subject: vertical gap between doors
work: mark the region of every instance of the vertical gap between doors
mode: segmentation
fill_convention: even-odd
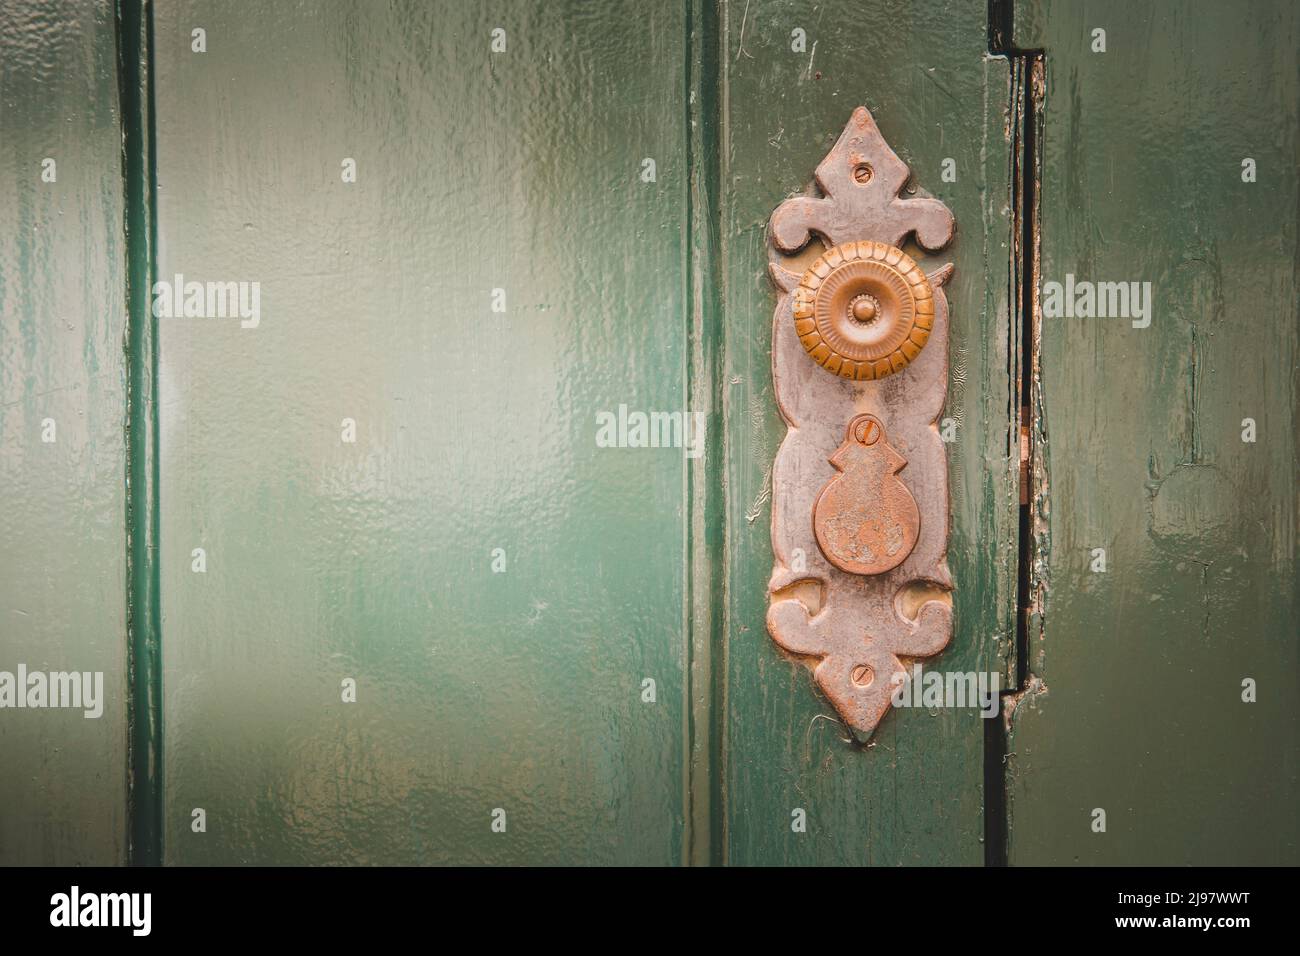
[[[1012,280],[1008,358],[1011,386],[1009,409],[1012,424],[1013,452],[1018,458],[1018,544],[1016,561],[1015,646],[1015,682],[1003,694],[1012,698],[1025,692],[1030,676],[1030,625],[1037,619],[1034,545],[1038,450],[1033,445],[1038,434],[1039,380],[1038,276],[1040,228],[1039,207],[1044,51],[1016,47],[1014,32],[1014,0],[988,0],[988,38],[990,54],[1007,57],[1011,65],[1011,158],[1013,223],[1011,276]],[[1009,801],[1006,777],[1009,727],[1006,719],[985,722],[984,807],[985,865],[1006,866],[1009,859]]]

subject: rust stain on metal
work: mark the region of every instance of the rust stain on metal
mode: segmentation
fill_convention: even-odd
[[[814,184],[773,211],[769,234],[769,271],[780,293],[773,322],[773,380],[777,400],[788,429],[772,465],[772,539],[775,563],[769,585],[768,631],[784,651],[814,661],[815,681],[848,726],[868,736],[889,709],[895,679],[904,672],[903,661],[934,656],[950,642],[952,628],[951,577],[946,561],[949,499],[946,451],[937,431],[948,379],[948,312],[943,287],[953,273],[950,263],[926,275],[903,249],[914,238],[918,247],[935,252],[951,241],[955,221],[945,205],[918,188],[900,196],[910,172],[885,141],[869,112],[860,106],[817,169]]]
[[[835,567],[852,574],[876,575],[897,567],[911,553],[919,534],[920,514],[915,500],[897,474],[908,462],[889,444],[882,423],[872,415],[864,414],[851,420],[844,441],[829,461],[838,471],[823,488],[814,509],[814,531],[821,551]]]

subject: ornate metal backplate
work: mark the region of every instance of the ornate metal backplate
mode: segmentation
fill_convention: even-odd
[[[936,425],[945,400],[948,369],[948,312],[943,286],[953,271],[950,263],[928,275],[901,247],[909,235],[925,250],[938,251],[951,241],[955,221],[945,205],[922,192],[900,198],[910,172],[882,137],[870,113],[860,106],[816,172],[815,187],[777,207],[770,222],[770,272],[780,292],[773,325],[773,368],[776,396],[788,429],[772,468],[772,540],[776,564],[769,584],[768,628],[775,641],[789,653],[816,659],[815,680],[849,726],[869,735],[887,711],[907,660],[935,655],[951,640],[951,578],[946,563],[949,506],[946,454]]]

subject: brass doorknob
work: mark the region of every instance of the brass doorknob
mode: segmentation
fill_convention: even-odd
[[[792,307],[796,330],[805,350],[822,367],[839,376],[859,380],[879,379],[905,368],[927,343],[934,317],[934,300],[929,281],[916,262],[898,248],[880,242],[862,241],[842,244],[827,251],[810,266],[793,293]]]

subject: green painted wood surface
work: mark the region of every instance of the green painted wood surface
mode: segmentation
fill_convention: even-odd
[[[1144,330],[1123,319],[1043,319],[1042,367],[1048,480],[1045,528],[1046,602],[1028,663],[1038,687],[1017,706],[1008,748],[1011,863],[1296,864],[1299,728],[1295,530],[1297,303],[1296,270],[1297,9],[1292,3],[1221,4],[1049,3],[1016,8],[1017,43],[1046,49],[1047,80],[1042,203],[1043,279],[1145,280],[1153,283],[1154,315]],[[1244,678],[1258,681],[1258,703],[1241,702]],[[1107,572],[1090,571],[1093,548],[1106,548]],[[1241,181],[1244,157],[1257,160],[1258,182]],[[1106,833],[1091,832],[1093,808],[1106,810]],[[1106,30],[1106,53],[1090,51],[1095,28]],[[1242,442],[1244,418],[1257,422],[1258,441]]]
[[[243,330],[236,319],[161,320],[162,568],[166,758],[166,861],[173,863],[679,862],[683,858],[687,715],[687,461],[681,449],[598,449],[598,411],[683,409],[687,403],[686,15],[680,5],[599,4],[544,8],[415,3],[307,6],[188,3],[160,6],[156,22],[159,276],[261,281],[261,325]],[[190,52],[193,28],[207,30],[207,54]],[[357,703],[341,703],[342,679],[357,680]],[[191,550],[206,548],[207,573],[192,573]],[[356,419],[356,444],[341,442],[342,419]],[[357,160],[357,183],[341,182],[343,159]],[[192,833],[192,809],[207,811],[207,833]],[[506,52],[491,53],[491,30],[506,30]],[[656,680],[657,702],[642,703],[642,679]],[[506,810],[506,833],[491,832],[493,809]],[[642,183],[643,158],[656,160],[656,182]],[[506,572],[492,573],[493,548],[505,550]],[[507,312],[491,311],[496,288],[505,289]]]
[[[1143,331],[1117,319],[1044,321],[1037,563],[1045,590],[1025,661],[1016,662],[1012,615],[1017,550],[1011,290],[1011,63],[987,55],[984,5],[695,0],[677,5],[320,4],[165,3],[155,12],[158,278],[261,283],[259,327],[231,318],[160,318],[158,395],[166,863],[468,862],[977,864],[985,860],[987,728],[974,711],[895,711],[863,748],[849,744],[802,664],[781,656],[763,627],[771,559],[766,473],[783,430],[771,393],[765,225],[774,206],[803,187],[856,104],[869,105],[887,139],[958,219],[952,284],[951,472],[955,639],[932,668],[1029,673],[1006,742],[1010,862],[1296,862],[1295,321],[1296,14],[1287,7],[1026,3],[1015,9],[1015,43],[1046,49],[1042,275],[1154,282],[1156,316]],[[0,780],[0,863],[114,863],[127,857],[127,353],[150,344],[127,334],[122,132],[141,116],[119,107],[111,6],[8,4],[0,15],[0,153],[5,163],[0,248],[0,431],[7,507],[0,530],[0,664],[105,670],[106,716],[6,711],[0,718]],[[597,448],[597,414],[619,408],[708,413],[708,450]],[[59,158],[58,184],[39,182],[44,156]],[[1259,703],[1240,703],[1242,678],[1259,681]],[[42,418],[57,419],[58,443],[39,442]],[[1258,160],[1259,182],[1241,183],[1242,157]],[[1091,548],[1107,548],[1107,573],[1090,572]],[[1089,830],[1091,808],[1107,809],[1107,834]],[[1092,28],[1107,28],[1107,53],[1090,53]],[[808,811],[808,833],[791,832],[793,808]],[[1240,442],[1245,417],[1257,421],[1258,442]],[[341,181],[343,159],[357,160],[357,183]],[[357,680],[357,703],[341,701],[343,679]],[[207,53],[191,52],[193,29],[206,30]]]
[[[103,672],[103,716],[88,720],[81,709],[7,709],[0,713],[0,864],[99,865],[122,863],[126,853],[126,720],[125,351],[125,262],[113,10],[110,2],[58,2],[0,5],[0,297],[0,558],[0,670]],[[53,158],[56,181],[42,182],[42,162]],[[46,418],[54,421],[53,443],[41,441]]]
[[[766,273],[765,223],[778,202],[802,190],[856,105],[865,104],[918,183],[948,204],[957,219],[957,239],[925,264],[956,263],[948,290],[952,319],[952,370],[946,415],[959,421],[958,440],[949,446],[952,511],[950,565],[956,582],[954,637],[946,652],[926,664],[942,670],[1000,671],[1013,639],[1016,507],[1010,424],[1012,403],[1008,369],[1010,261],[1009,63],[987,55],[984,6],[965,3],[904,4],[766,2],[726,3],[722,56],[723,102],[721,268],[724,286],[727,527],[724,772],[726,861],[738,864],[982,864],[984,728],[976,710],[897,711],[888,715],[863,750],[852,745],[803,665],[782,656],[765,631],[766,586],[772,565],[768,468],[785,429],[772,396],[770,342],[775,293]],[[807,833],[792,832],[792,809],[807,810]],[[791,52],[791,31],[806,30],[807,53]],[[941,182],[941,163],[956,159],[957,182]]]
[[[243,330],[237,318],[158,320],[167,862],[709,861],[979,861],[981,733],[977,718],[899,714],[863,753],[842,746],[802,669],[780,658],[762,631],[770,546],[752,511],[777,435],[766,356],[773,295],[764,275],[763,224],[775,203],[801,187],[857,101],[873,106],[895,145],[960,218],[954,307],[953,474],[959,636],[944,665],[1001,668],[1009,646],[1005,608],[1013,555],[1007,424],[1007,63],[982,56],[984,21],[971,10],[938,26],[885,9],[872,24],[841,14],[821,33],[812,8],[725,6],[478,11],[406,3],[383,11],[339,2],[311,16],[304,9],[170,4],[156,11],[157,277],[261,283],[262,322]],[[625,404],[637,409],[707,411],[713,435],[705,459],[689,462],[677,451],[596,449],[596,414]],[[801,844],[785,844],[791,790],[811,792],[812,831]],[[860,49],[920,51],[881,74],[860,60]],[[938,162],[951,152],[968,191],[941,187]],[[809,29],[812,57],[787,52],[793,24]],[[358,703],[340,701],[342,679],[358,680]],[[342,418],[357,420],[357,443],[340,441]],[[642,678],[657,680],[657,703],[641,702]],[[507,833],[489,830],[493,808],[507,810]],[[507,51],[489,52],[494,27],[506,29]],[[340,181],[343,159],[357,160],[358,182]],[[990,557],[973,546],[989,534],[1003,545]],[[505,549],[506,573],[491,573],[493,547]],[[193,29],[206,30],[207,53],[191,51]],[[506,290],[507,313],[490,311],[495,288]],[[644,158],[656,160],[657,181],[641,182]],[[192,571],[193,548],[205,549],[206,572]],[[207,832],[192,830],[193,809],[206,811]]]

